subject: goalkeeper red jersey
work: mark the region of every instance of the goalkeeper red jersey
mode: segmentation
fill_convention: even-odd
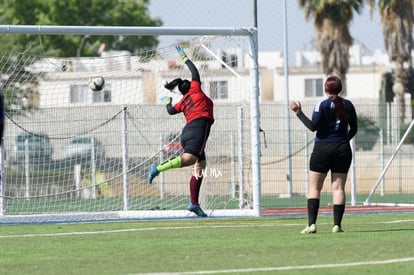
[[[178,112],[183,112],[186,120],[186,124],[196,119],[201,118],[205,118],[209,120],[213,123],[214,122],[213,107],[213,101],[202,91],[200,82],[193,80],[192,79],[190,88],[188,92],[183,96],[179,102],[174,105],[175,110]]]

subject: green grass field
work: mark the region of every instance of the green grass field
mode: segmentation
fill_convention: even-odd
[[[336,234],[331,233],[331,215],[321,215],[318,219],[318,234],[304,235],[299,233],[306,224],[307,216],[274,216],[270,217],[222,219],[217,218],[156,221],[144,221],[103,223],[20,225],[4,225],[0,227],[0,274],[141,274],[145,273],[188,274],[359,274],[412,274],[414,269],[414,213],[388,214],[346,214],[343,223],[344,233]]]

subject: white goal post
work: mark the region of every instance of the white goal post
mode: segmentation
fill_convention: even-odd
[[[373,203],[372,204],[371,199],[379,185],[380,185],[384,178],[384,177],[392,163],[399,152],[401,147],[405,141],[414,126],[414,120],[412,120],[409,125],[398,144],[397,145],[390,158],[385,166],[382,170],[371,190],[368,195],[363,204],[367,206],[372,205],[377,205],[396,206],[409,205],[411,204],[391,203]]]
[[[38,103],[42,111],[30,116],[35,123],[28,125],[23,118],[8,116],[10,127],[10,142],[6,136],[2,151],[2,173],[0,189],[0,223],[78,222],[85,221],[132,219],[180,218],[193,216],[183,206],[189,195],[188,183],[178,188],[178,181],[189,175],[190,171],[174,172],[177,178],[173,184],[164,179],[162,173],[156,186],[157,191],[152,190],[144,195],[138,195],[147,206],[132,208],[130,194],[144,188],[141,182],[132,186],[130,175],[136,173],[143,178],[150,161],[163,159],[173,156],[164,153],[166,142],[176,142],[177,137],[170,134],[183,126],[182,117],[170,123],[166,129],[156,132],[154,124],[168,124],[163,119],[169,115],[154,118],[153,124],[147,121],[164,107],[157,101],[158,93],[149,95],[144,93],[158,84],[160,77],[153,73],[158,67],[150,62],[134,67],[131,55],[110,55],[93,59],[94,64],[68,57],[62,65],[62,61],[50,56],[43,57],[43,63],[37,59],[29,63],[28,53],[16,53],[13,63],[22,60],[21,66],[33,70],[41,67],[46,78],[36,80],[44,87],[55,83],[41,95],[49,98]],[[218,98],[216,122],[218,130],[234,127],[229,133],[212,136],[213,164],[216,159],[218,168],[209,172],[219,174],[216,169],[229,169],[231,175],[225,181],[231,188],[216,186],[224,190],[204,199],[206,213],[212,217],[261,216],[261,202],[259,80],[257,31],[255,27],[239,28],[132,27],[98,26],[66,26],[0,25],[0,34],[67,35],[176,36],[182,37],[191,43],[200,42],[189,50],[194,54],[200,49],[205,52],[198,59],[202,80],[205,73],[210,81],[209,86]],[[106,152],[107,161],[99,167],[97,163],[100,159],[101,139],[88,139],[93,148],[86,169],[76,161],[70,165],[72,178],[67,181],[68,187],[62,188],[48,182],[69,176],[60,176],[64,155],[54,150],[48,161],[34,164],[29,157],[27,139],[23,145],[23,156],[13,158],[21,132],[32,134],[39,128],[50,129],[40,123],[47,117],[55,117],[53,124],[68,127],[49,135],[35,133],[34,137],[49,138],[62,148],[67,138],[99,135],[106,142],[103,146],[122,153],[119,164]],[[203,37],[218,37],[216,44],[226,48],[233,44],[236,55],[238,44],[231,39],[240,38],[247,41],[247,48],[241,54],[246,57],[247,74],[237,72],[210,49],[210,41],[203,42]],[[95,74],[112,80],[113,94],[96,95],[82,95],[75,92]],[[102,192],[104,184],[111,181],[117,189],[117,195],[110,195],[100,198],[106,203],[110,202],[122,206],[99,209],[96,192]],[[167,62],[163,65],[173,69],[162,73],[171,80],[186,71],[177,64]],[[234,75],[237,80],[232,87],[224,87],[223,75],[209,72],[215,66],[225,74]],[[87,100],[98,103],[91,106],[74,105],[69,111],[64,100]],[[70,78],[63,76],[68,67],[74,70],[92,65],[91,71],[80,72]],[[247,86],[248,94],[237,101],[237,94],[230,94],[229,90]],[[234,106],[224,106],[219,100],[222,93],[236,99]],[[174,45],[158,50],[161,57],[173,58]],[[15,73],[4,67],[14,53],[4,53],[0,65],[8,75]],[[148,147],[145,158],[133,148],[145,146],[159,144],[157,151]],[[131,96],[126,102],[116,102],[116,88]],[[244,181],[243,170],[248,167],[250,187],[241,186],[237,179]],[[133,85],[137,70],[142,79],[149,79],[148,84]],[[72,89],[66,97],[56,92],[64,85]],[[248,144],[246,156],[236,156],[244,144]],[[32,175],[42,175],[38,187],[34,187]],[[138,99],[133,92],[139,86],[145,95]],[[97,121],[85,124],[80,112]],[[101,104],[108,97],[114,102],[111,106]],[[153,196],[158,196],[157,204],[151,204],[148,199]],[[223,148],[229,149],[229,156],[219,155]],[[249,114],[248,123],[242,123],[244,113]],[[59,200],[59,210],[49,206]],[[213,185],[208,178],[201,188]],[[229,121],[221,124],[220,116],[227,117]],[[53,171],[53,176],[45,176],[45,170]],[[10,183],[10,178],[18,178],[18,183]],[[243,134],[250,135],[249,141],[243,138]],[[113,171],[120,165],[119,174]],[[115,137],[120,140],[119,145],[114,142]],[[73,88],[76,80],[80,87]],[[114,130],[114,124],[119,128],[119,132]],[[121,77],[130,79],[122,82]],[[244,192],[250,192],[247,199]],[[131,127],[137,128],[132,134]],[[104,114],[103,108],[110,111]],[[65,71],[59,67],[65,65]],[[127,71],[121,71],[126,65]],[[68,116],[72,121],[65,121]],[[234,163],[239,162],[238,168]]]

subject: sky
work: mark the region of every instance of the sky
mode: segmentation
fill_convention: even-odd
[[[246,27],[254,26],[254,0],[150,0],[149,10],[152,18],[159,17],[163,22],[165,27]],[[284,0],[257,0],[257,14],[259,51],[283,51],[284,45]],[[288,48],[296,50],[307,49],[312,49],[312,42],[316,37],[312,21],[306,21],[303,10],[299,7],[298,0],[286,0]],[[370,51],[381,50],[385,53],[381,30],[380,17],[376,9],[371,17],[368,6],[365,6],[360,15],[356,14],[350,25],[350,32],[354,39],[354,44],[360,44],[364,46]],[[173,44],[178,37],[169,37],[160,38],[160,46]]]

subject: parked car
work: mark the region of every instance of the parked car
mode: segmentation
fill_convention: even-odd
[[[89,136],[83,137],[77,137],[72,139],[69,143],[64,146],[63,154],[65,159],[74,159],[82,161],[88,160],[92,159],[92,152],[94,152],[94,159],[98,161],[102,160],[105,156],[105,151],[103,146],[101,142],[98,138]]]
[[[166,157],[177,156],[182,154],[184,150],[181,144],[180,139],[180,133],[171,133],[166,136],[164,140],[163,155]]]
[[[24,162],[26,155],[32,160],[34,159],[37,161],[50,161],[52,157],[53,152],[53,148],[48,135],[44,133],[40,132],[23,132],[16,137],[15,142],[14,150],[15,156],[15,160],[20,163]]]

